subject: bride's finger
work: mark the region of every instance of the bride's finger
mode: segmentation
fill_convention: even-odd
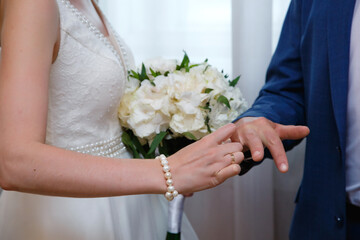
[[[244,154],[241,152],[232,152],[234,153],[230,153],[224,156],[225,160],[225,162],[228,164],[226,165],[235,164],[240,164],[244,159]]]
[[[231,123],[220,128],[211,134],[204,138],[206,138],[211,139],[211,143],[221,144],[231,137],[235,132],[236,131],[236,127],[235,124]]]
[[[239,174],[241,169],[239,164],[232,164],[228,166],[217,172],[213,183],[216,186],[222,183],[229,178],[235,176]]]
[[[212,171],[215,176],[219,170],[220,170],[227,167],[231,165],[238,165],[242,162],[244,158],[244,154],[241,152],[232,152],[234,153],[229,153],[224,156],[211,166]]]
[[[216,146],[216,150],[220,156],[224,156],[230,153],[235,152],[240,152],[244,149],[243,148],[242,144],[237,142],[232,142],[234,143],[228,143]]]

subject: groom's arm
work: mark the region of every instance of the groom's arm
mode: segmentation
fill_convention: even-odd
[[[295,126],[296,125],[306,125],[304,95],[304,87],[303,76],[300,52],[300,42],[302,31],[301,18],[302,0],[293,0],[290,5],[283,27],[278,45],[267,72],[266,83],[261,90],[258,97],[252,107],[238,118],[236,122],[238,130],[232,139],[240,142],[249,149],[251,156],[254,161],[244,162],[242,165],[242,174],[250,169],[256,162],[260,162],[266,157],[272,157],[280,171],[286,172],[288,168],[288,164],[285,151],[290,149],[300,142],[309,132],[308,128]],[[264,145],[268,151],[264,151]]]

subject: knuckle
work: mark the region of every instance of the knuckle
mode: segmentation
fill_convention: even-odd
[[[231,154],[227,154],[226,156],[225,154],[225,159],[224,160],[226,164],[226,165],[230,165],[232,162],[232,158],[233,158]],[[236,156],[234,154],[234,156],[236,160]]]
[[[251,128],[246,128],[248,129],[245,129],[244,133],[245,137],[247,140],[251,139],[258,136],[257,135],[257,134],[255,130]]]
[[[266,139],[268,145],[276,145],[280,143],[281,143],[281,142],[278,135],[277,135],[275,131],[266,131],[264,135],[265,135]]]
[[[219,185],[220,183],[219,175],[215,176],[217,177],[212,177],[210,183],[211,187],[215,187]]]
[[[272,155],[274,159],[278,159],[278,162],[281,163],[285,161],[281,160],[285,157],[285,153],[281,152],[275,152],[277,153],[273,153]]]
[[[232,142],[230,143],[233,148],[236,149],[240,149],[242,146],[242,144],[238,142]]]
[[[204,137],[198,142],[200,142],[205,145],[209,144],[209,143],[211,140],[211,135],[208,135]]]
[[[259,118],[254,121],[256,121],[262,124],[268,123],[268,119],[267,119],[264,117],[259,117]]]
[[[271,135],[269,136],[268,137],[268,144],[273,146],[278,144],[279,142],[279,140],[277,136]]]

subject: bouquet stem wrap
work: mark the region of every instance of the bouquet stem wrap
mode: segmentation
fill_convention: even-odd
[[[168,232],[173,234],[177,234],[181,232],[181,227],[182,219],[184,208],[185,197],[181,194],[176,197],[175,197],[173,201],[169,202],[168,215]]]

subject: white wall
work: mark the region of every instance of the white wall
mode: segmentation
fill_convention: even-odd
[[[168,58],[182,58],[183,54],[183,50],[186,50],[192,61],[202,61],[208,58],[211,63],[226,72],[231,73],[231,0],[198,0],[194,1],[188,0],[138,0],[134,1],[120,0],[101,0],[100,4],[113,24],[115,29],[119,32],[133,51],[137,65],[146,59],[161,56]]]

